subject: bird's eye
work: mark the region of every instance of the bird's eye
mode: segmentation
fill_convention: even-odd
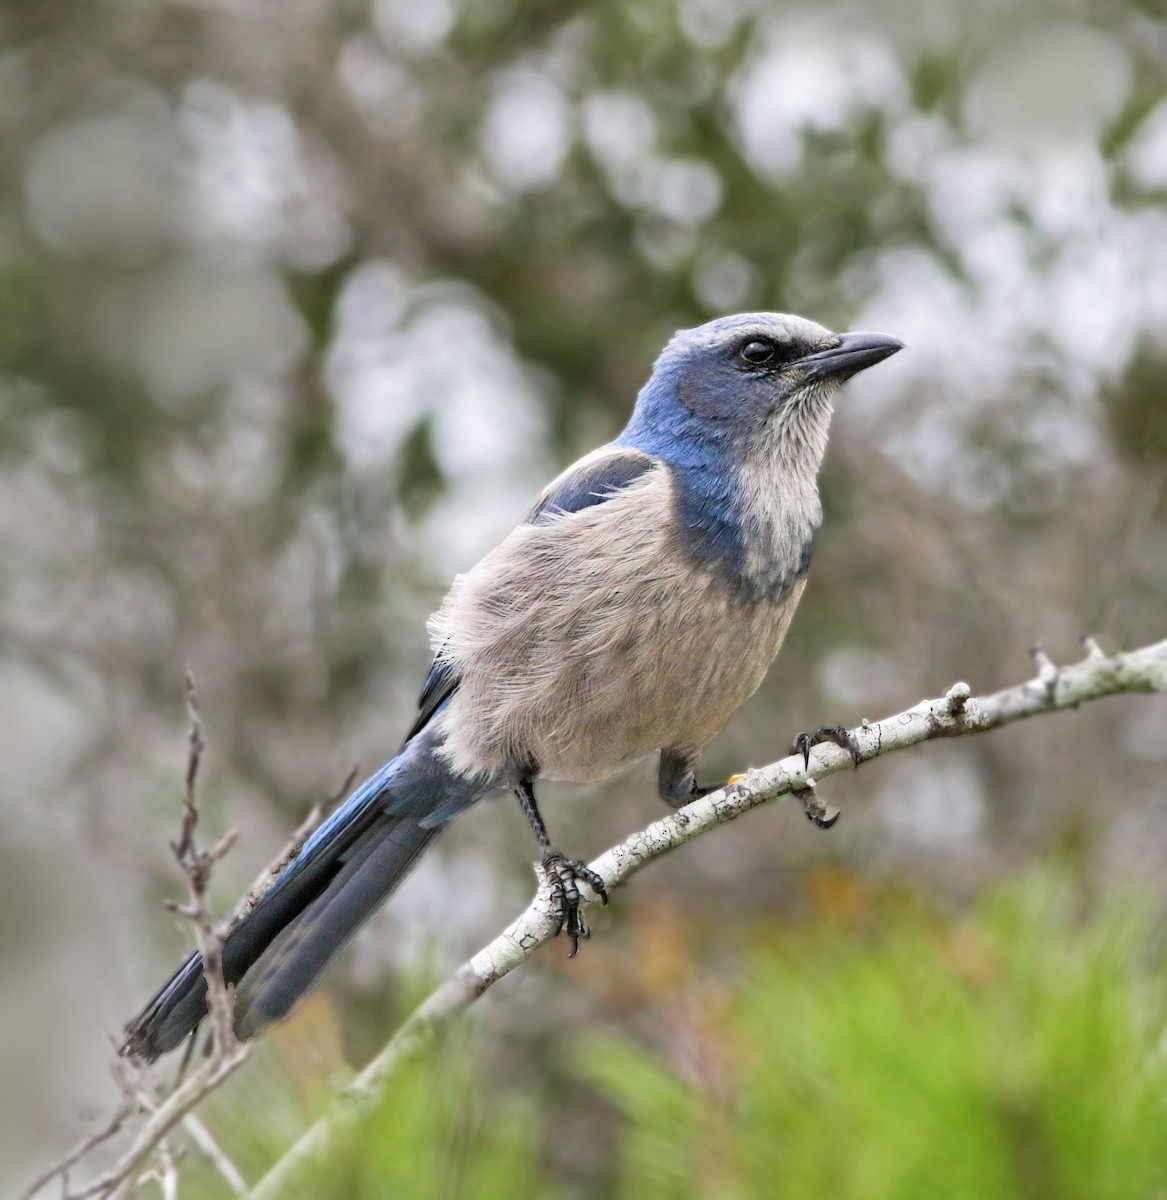
[[[753,340],[742,346],[739,351],[740,358],[747,363],[754,366],[763,365],[772,361],[776,353],[776,348],[771,342],[759,340]]]

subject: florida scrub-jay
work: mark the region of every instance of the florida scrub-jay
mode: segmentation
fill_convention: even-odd
[[[578,881],[602,892],[602,881],[555,851],[535,802],[534,780],[596,781],[659,751],[658,793],[674,807],[705,793],[694,778],[698,757],[760,683],[781,644],[804,586],[821,514],[817,483],[836,389],[844,380],[901,349],[900,341],[879,333],[836,334],[808,320],[784,314],[754,313],[722,318],[676,335],[662,352],[623,432],[555,479],[508,536],[454,584],[430,623],[436,657],[421,692],[418,715],[399,753],[364,784],[313,834],[262,900],[233,927],[222,950],[225,978],[236,986],[235,1023],[240,1038],[251,1038],[286,1016],[452,820],[496,787],[515,791],[538,841],[559,921],[574,941],[583,936]],[[198,954],[191,956],[126,1029],[126,1052],[152,1059],[178,1045],[206,1015],[205,984]]]

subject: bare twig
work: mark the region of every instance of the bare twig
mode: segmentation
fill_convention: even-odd
[[[194,676],[188,667],[185,677],[189,730],[189,744],[181,839],[171,847],[187,878],[190,901],[184,906],[174,905],[169,906],[192,921],[207,983],[207,1003],[215,1055],[229,1056],[237,1044],[233,1026],[233,996],[223,977],[222,950],[230,925],[216,922],[209,905],[208,889],[212,868],[232,847],[238,834],[230,829],[209,851],[199,851],[193,839],[199,816],[196,791],[198,773],[205,744],[202,735]]]
[[[1044,653],[1036,652],[1039,673],[1036,679],[977,700],[966,683],[955,684],[943,697],[922,702],[879,723],[866,722],[852,731],[863,762],[937,738],[978,734],[1030,717],[1071,708],[1100,697],[1128,693],[1167,692],[1167,640],[1131,653],[1106,656],[1090,644],[1086,660],[1059,670]],[[557,933],[549,895],[543,887],[527,909],[487,946],[455,970],[418,1008],[354,1082],[338,1094],[329,1110],[287,1151],[252,1192],[253,1200],[272,1200],[295,1193],[306,1163],[326,1157],[346,1128],[377,1103],[398,1063],[418,1044],[425,1041]],[[659,820],[601,855],[589,867],[603,878],[609,891],[651,860],[764,803],[806,791],[816,780],[852,767],[849,753],[826,742],[812,750],[808,767],[799,753],[757,770]]]
[[[194,1112],[188,1112],[183,1119],[183,1126],[197,1147],[213,1164],[237,1196],[246,1197],[248,1193],[248,1187],[240,1172],[218,1144],[208,1129]]]
[[[232,1022],[233,994],[222,980],[222,947],[231,925],[259,899],[322,819],[349,791],[358,771],[355,766],[337,793],[314,806],[279,854],[259,875],[236,914],[224,922],[215,923],[209,907],[207,892],[212,869],[235,842],[234,831],[227,834],[207,852],[199,852],[193,839],[198,822],[197,779],[205,743],[202,736],[194,680],[188,670],[186,680],[189,723],[188,754],[181,836],[171,847],[188,880],[188,903],[168,906],[193,921],[208,980],[208,1007],[212,1017],[211,1054],[197,1072],[156,1102],[139,1077],[121,1076],[122,1090],[135,1098],[131,1108],[148,1114],[130,1147],[110,1170],[78,1192],[66,1191],[64,1200],[84,1200],[94,1196],[109,1200],[122,1196],[165,1145],[165,1138],[181,1123],[239,1196],[248,1194],[245,1181],[202,1124],[191,1114],[207,1095],[218,1088],[248,1057],[250,1048],[235,1038]],[[158,1162],[154,1176],[165,1191],[176,1180],[172,1160]],[[43,1176],[30,1196],[63,1171],[60,1166]],[[64,1169],[80,1160],[79,1154]]]
[[[214,1051],[198,1070],[149,1112],[148,1118],[137,1132],[130,1147],[110,1170],[78,1191],[66,1193],[66,1200],[86,1200],[90,1197],[99,1197],[104,1200],[124,1194],[123,1187],[132,1183],[149,1164],[153,1156],[166,1137],[205,1097],[220,1086],[248,1057],[248,1048],[237,1042],[227,1054]]]
[[[103,1200],[124,1195],[145,1170],[151,1170],[165,1193],[176,1188],[177,1170],[174,1157],[165,1141],[168,1134],[245,1060],[249,1051],[235,1038],[232,1021],[233,995],[222,978],[222,948],[230,924],[216,922],[209,905],[208,888],[213,867],[235,843],[234,831],[225,835],[208,851],[199,851],[194,838],[199,818],[197,783],[205,743],[202,736],[194,677],[188,669],[185,677],[189,728],[182,822],[179,840],[171,847],[187,881],[188,901],[167,906],[191,920],[203,960],[213,1032],[211,1053],[197,1072],[158,1102],[140,1075],[120,1060],[114,1070],[126,1103],[104,1136],[84,1145],[40,1178],[24,1196],[32,1197],[54,1178],[63,1176],[97,1144],[116,1133],[134,1111],[147,1114],[131,1144],[111,1169],[75,1191],[66,1182],[63,1193],[65,1200],[81,1200],[96,1196]]]
[[[67,1155],[51,1168],[40,1175],[19,1195],[18,1200],[30,1200],[56,1177],[67,1178],[68,1173],[73,1166],[84,1158],[98,1146],[115,1136],[135,1110],[135,1105],[127,1102],[121,1106],[107,1124],[97,1131],[81,1140]]]
[[[158,1146],[153,1167],[142,1176],[143,1181],[157,1181],[164,1200],[178,1200],[178,1163],[177,1158],[167,1142],[163,1141]]]

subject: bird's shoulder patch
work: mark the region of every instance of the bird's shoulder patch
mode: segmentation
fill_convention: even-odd
[[[523,518],[521,523],[530,525],[545,524],[557,515],[575,513],[605,502],[654,468],[658,462],[652,456],[636,449],[621,447],[608,447],[585,457],[567,470],[549,486]]]

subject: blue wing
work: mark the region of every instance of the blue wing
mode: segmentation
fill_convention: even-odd
[[[604,502],[653,468],[657,461],[649,455],[635,449],[613,447],[589,456],[565,472],[551,484],[521,520],[520,524],[543,525],[554,516],[578,512]],[[423,684],[418,704],[418,714],[405,740],[406,744],[423,729],[458,687],[459,681],[455,665],[439,657],[435,659]]]
[[[657,460],[639,450],[613,446],[583,459],[553,482],[523,518],[525,524],[544,524],[552,515],[578,512],[604,502],[653,468]]]
[[[417,716],[404,741],[403,746],[411,740],[424,728],[457,688],[459,680],[453,664],[439,656],[432,663],[419,696]]]

